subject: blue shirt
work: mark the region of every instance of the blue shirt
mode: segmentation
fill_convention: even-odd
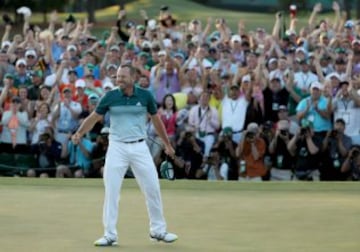
[[[305,111],[309,100],[310,100],[310,108],[306,115],[304,119],[306,119],[312,123],[313,128],[315,132],[327,131],[332,129],[332,127],[331,120],[323,117],[316,111],[312,104],[311,97],[310,95],[309,97],[302,99],[297,106],[296,109],[297,112],[301,112]],[[317,106],[319,110],[325,110],[327,109],[328,101],[324,96],[320,96],[318,103],[318,106]]]
[[[78,166],[86,171],[90,169],[92,163],[91,159],[85,156],[78,145],[74,145],[72,141],[68,141],[68,149],[70,157],[70,164]],[[81,142],[85,149],[91,154],[94,145],[89,139],[83,138],[82,137]]]

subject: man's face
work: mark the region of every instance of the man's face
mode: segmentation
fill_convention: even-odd
[[[17,72],[20,74],[25,74],[26,70],[26,65],[24,64],[19,64],[16,68]]]
[[[311,92],[311,94],[312,98],[316,100],[320,98],[321,94],[321,90],[317,88],[312,88],[310,92]]]
[[[282,109],[278,111],[278,116],[279,120],[287,120],[288,118],[288,111],[284,109]]]
[[[130,73],[130,69],[127,67],[121,67],[118,69],[116,83],[120,88],[124,88],[131,87],[133,84],[133,79]]]
[[[340,122],[336,122],[334,126],[335,127],[333,128],[339,132],[343,133],[345,129],[345,125],[344,124]]]
[[[148,88],[150,84],[148,78],[143,76],[139,79],[139,85],[143,88]]]

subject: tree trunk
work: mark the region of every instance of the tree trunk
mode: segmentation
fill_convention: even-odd
[[[356,15],[357,19],[360,19],[360,0],[357,0],[356,3]]]
[[[96,23],[95,12],[95,1],[91,0],[88,0],[86,6],[87,13],[88,15],[88,19],[89,23]]]
[[[344,5],[344,9],[346,13],[346,20],[350,20],[351,18],[351,1],[345,0],[343,0]]]

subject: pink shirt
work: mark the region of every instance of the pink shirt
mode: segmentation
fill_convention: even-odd
[[[202,109],[199,105],[195,105],[190,109],[188,121],[190,126],[193,126],[197,131],[201,131],[207,133],[214,133],[218,130],[220,125],[219,120],[218,111],[214,108],[208,106],[206,109]]]

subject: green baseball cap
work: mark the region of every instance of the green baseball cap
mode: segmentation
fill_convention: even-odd
[[[10,73],[6,73],[4,76],[4,79],[14,79],[14,75]]]
[[[127,43],[125,47],[125,48],[130,50],[134,50],[135,46],[133,43]]]
[[[230,127],[225,127],[222,131],[223,135],[231,135],[233,132],[232,128]]]

